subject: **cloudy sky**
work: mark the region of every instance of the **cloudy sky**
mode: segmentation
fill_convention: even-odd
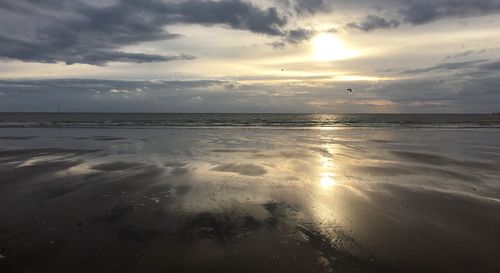
[[[135,112],[369,112],[479,113],[500,112],[500,0],[186,0],[0,0],[0,111],[55,111],[59,105],[64,111]]]

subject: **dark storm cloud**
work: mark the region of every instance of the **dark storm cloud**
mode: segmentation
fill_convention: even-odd
[[[0,1],[0,8],[14,12],[19,12],[31,14],[36,14],[41,12],[40,8],[60,8],[66,4],[64,1],[56,0],[52,1],[48,0],[43,0],[37,1],[31,0],[21,1],[9,0]]]
[[[361,22],[355,23],[357,22],[352,22],[346,25],[348,29],[356,29],[361,30],[365,32],[370,32],[377,29],[391,28],[395,28],[399,26],[401,24],[396,20],[392,19],[388,19],[375,15],[368,15]]]
[[[23,61],[49,63],[61,61],[69,63],[103,64],[110,61],[123,62],[153,62],[186,59],[193,59],[193,56],[185,55],[168,56],[147,54],[136,54],[120,52],[118,48],[143,42],[172,39],[180,36],[164,30],[164,26],[175,24],[223,25],[233,29],[245,30],[255,33],[281,37],[287,34],[280,29],[288,23],[286,17],[280,16],[275,8],[262,9],[253,4],[239,0],[205,1],[188,1],[168,3],[155,0],[124,0],[105,6],[97,6],[81,1],[66,2],[62,1],[17,1],[3,0],[0,5],[0,24],[11,27],[0,30],[0,57],[15,59]]]
[[[190,1],[167,5],[165,5],[164,12],[168,14],[166,17],[168,23],[187,23],[207,25],[213,25],[217,24],[226,25],[234,29],[248,30],[255,33],[271,35],[282,35],[280,28],[287,24],[287,19],[279,15],[276,8],[261,9],[252,4],[238,0],[224,0],[222,1]]]

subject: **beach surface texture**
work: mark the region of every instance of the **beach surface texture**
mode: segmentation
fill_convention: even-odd
[[[494,273],[500,270],[500,117],[493,115],[260,115],[63,114],[0,114],[0,272],[10,273],[25,272],[330,272],[470,272]]]

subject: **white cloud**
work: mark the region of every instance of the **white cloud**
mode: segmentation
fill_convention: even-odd
[[[200,96],[194,96],[193,98],[192,96],[190,100],[194,102],[199,102],[203,101],[203,98]]]
[[[130,91],[125,89],[112,89],[108,91],[111,93],[130,93]]]

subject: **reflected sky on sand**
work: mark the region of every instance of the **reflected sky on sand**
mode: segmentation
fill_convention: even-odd
[[[331,129],[327,130],[242,128],[220,129],[25,129],[0,129],[0,242],[0,272],[363,272],[495,272],[500,258],[500,217],[500,151],[499,147],[500,131],[495,129],[476,129],[472,130],[360,128]]]

